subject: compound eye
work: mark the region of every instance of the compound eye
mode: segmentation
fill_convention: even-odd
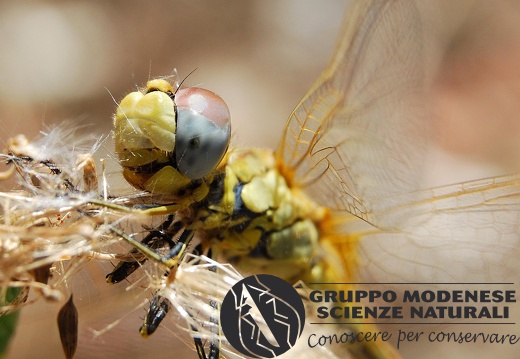
[[[207,175],[217,166],[227,150],[230,140],[230,115],[227,105],[219,96],[208,90],[191,87],[193,88],[182,89],[177,92],[174,99],[177,109],[177,125],[175,151],[176,155],[177,169],[185,176],[191,179],[198,179]]]

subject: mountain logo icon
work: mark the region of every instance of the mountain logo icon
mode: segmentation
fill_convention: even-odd
[[[260,274],[245,278],[234,285],[225,297],[221,309],[220,320],[223,332],[229,342],[236,350],[245,355],[255,358],[274,358],[286,352],[293,347],[303,331],[305,320],[305,309],[301,298],[296,290],[287,282],[275,276]]]

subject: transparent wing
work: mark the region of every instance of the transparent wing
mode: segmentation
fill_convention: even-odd
[[[365,277],[385,281],[462,281],[517,280],[519,271],[520,195],[520,176],[493,178],[426,190],[422,187],[422,175],[427,164],[426,156],[434,136],[430,128],[432,112],[428,107],[428,93],[444,51],[464,21],[468,21],[469,10],[475,10],[473,1],[466,2],[467,8],[443,9],[438,1],[435,5],[411,1],[356,1],[348,14],[346,23],[329,66],[290,116],[277,153],[278,161],[292,177],[293,183],[302,187],[318,202],[339,211],[351,213],[365,221],[347,221],[341,232],[360,234],[360,259],[360,269]]]
[[[356,233],[361,237],[359,258],[362,278],[366,280],[439,283],[446,282],[454,283],[475,282],[514,282],[517,287],[520,268],[520,249],[518,245],[520,229],[520,175],[486,179],[431,189],[401,196],[393,202],[403,204],[394,206],[388,215],[391,219],[396,211],[400,212],[398,216],[409,218],[399,230],[382,232],[361,221],[349,223],[350,228],[343,228],[351,233]]]
[[[432,35],[434,24],[424,19],[425,5],[420,8],[412,1],[356,1],[348,13],[346,22],[330,64],[290,116],[277,152],[278,159],[294,177],[293,183],[306,188],[313,197],[326,206],[348,211],[379,226],[390,225],[379,215],[387,209],[387,203],[379,199],[392,195],[420,189],[421,170],[430,135],[427,120],[429,113],[423,100],[435,70],[439,54],[437,43],[441,43],[442,31],[436,31],[437,36]]]
[[[400,203],[401,214],[411,216],[398,231],[380,231],[360,220],[356,223],[366,229],[352,227],[347,229],[359,234],[358,252],[353,260],[358,264],[359,276],[356,280],[365,283],[371,283],[368,288],[381,291],[390,290],[400,293],[405,289],[413,291],[441,290],[450,292],[458,290],[479,291],[518,291],[520,275],[520,194],[520,175],[469,182],[423,191],[395,200]],[[518,355],[511,346],[492,347],[476,343],[447,346],[444,354],[435,344],[424,343],[404,348],[400,351],[403,358],[437,358],[441,357],[486,358],[497,356],[503,358],[514,358]],[[411,325],[381,325],[386,330],[400,331],[465,333],[470,332],[505,333],[518,328],[518,324],[510,325],[505,323],[518,323],[519,303],[499,303],[497,307],[507,306],[512,314],[509,319],[495,319],[498,325],[468,324],[421,325],[417,319]],[[454,321],[460,323],[478,323],[476,319]],[[399,324],[398,319],[390,324]],[[410,303],[398,302],[405,306]],[[435,305],[444,305],[436,301]],[[457,305],[451,301],[449,305]]]

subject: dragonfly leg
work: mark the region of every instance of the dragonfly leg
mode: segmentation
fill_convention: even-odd
[[[199,359],[208,359],[206,356],[205,352],[204,345],[201,339],[197,337],[195,337],[193,338],[197,354]],[[196,329],[192,327],[193,331],[194,330]]]
[[[167,242],[170,246],[171,249],[174,245],[172,238],[179,232],[183,225],[180,221],[172,223],[175,215],[171,214],[162,224],[155,229],[149,232],[141,241],[142,244],[152,248],[156,248],[160,247],[162,242]],[[140,260],[120,261],[116,266],[112,272],[106,275],[106,281],[111,284],[119,283],[130,275],[146,261],[146,258]],[[133,248],[127,255],[131,257],[136,257],[140,252],[137,248]]]
[[[215,338],[211,340],[210,345],[210,350],[209,354],[208,359],[220,359],[220,342],[218,339],[218,333],[215,333]],[[216,324],[214,331],[218,330],[218,318],[212,317],[211,316],[210,321],[211,322]],[[217,302],[212,300],[210,300],[210,304],[212,308],[217,308]]]
[[[170,251],[170,252],[163,257],[163,262],[166,262],[175,257],[181,256],[184,252],[185,251],[194,235],[194,231],[190,230],[185,230],[181,235],[177,242]]]
[[[210,322],[215,324],[212,329],[212,331],[215,335],[214,339],[211,340],[210,347],[210,351],[208,359],[220,359],[220,342],[218,338],[219,330],[219,321],[218,317],[212,316],[210,318]],[[217,310],[218,304],[215,300],[210,300],[210,306]],[[216,272],[217,268],[214,266],[209,269],[213,272]],[[211,257],[211,251],[207,254]]]
[[[153,297],[143,323],[139,331],[142,336],[146,337],[154,333],[168,312],[170,308],[170,304],[168,300],[161,296],[156,293]]]
[[[140,329],[140,333],[144,338],[154,333],[168,312],[171,305],[167,299],[161,296],[156,294],[152,299],[151,303],[143,324]],[[206,356],[203,340],[195,335],[193,339],[197,353],[199,359],[220,359],[220,351],[218,347],[218,343],[214,340],[210,345],[210,349],[209,356]],[[192,331],[197,332],[196,328],[192,326]]]

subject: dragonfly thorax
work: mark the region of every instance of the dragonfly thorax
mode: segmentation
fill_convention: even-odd
[[[215,176],[206,199],[193,204],[185,220],[189,223],[188,228],[197,231],[205,247],[211,247],[215,254],[247,272],[266,272],[270,268],[276,268],[276,274],[286,279],[308,277],[315,264],[320,262],[319,231],[319,223],[326,216],[327,211],[310,200],[300,192],[289,187],[285,179],[276,168],[273,152],[266,150],[230,149],[223,162],[225,168],[223,176]],[[278,265],[272,266],[274,260]]]

